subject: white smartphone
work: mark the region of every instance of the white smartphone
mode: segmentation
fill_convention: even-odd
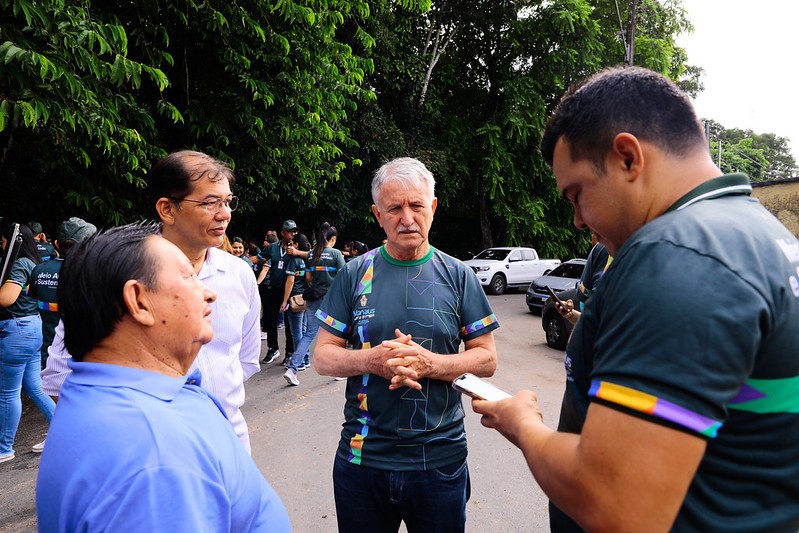
[[[452,383],[452,388],[473,398],[491,401],[495,401],[511,397],[511,395],[493,385],[487,381],[470,373],[466,373],[456,378]]]

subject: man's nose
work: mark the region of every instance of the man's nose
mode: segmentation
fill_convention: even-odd
[[[412,209],[408,208],[403,208],[401,215],[401,219],[400,221],[403,225],[408,226],[412,225],[414,222],[414,213]]]
[[[579,229],[587,229],[588,227],[586,223],[584,221],[582,217],[579,209],[575,208],[574,213],[574,225]]]
[[[232,216],[232,212],[229,206],[223,205],[215,214],[215,220],[230,220]]]
[[[215,292],[209,288],[203,283],[202,285],[205,293],[205,298],[204,298],[206,302],[210,303],[214,302],[217,298],[217,296]]]

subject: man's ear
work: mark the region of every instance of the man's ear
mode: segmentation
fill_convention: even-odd
[[[431,205],[432,212],[434,215],[437,207],[437,197],[434,197]]]
[[[609,154],[609,160],[610,168],[616,168],[626,173],[628,181],[634,181],[640,176],[643,170],[645,161],[642,147],[638,139],[634,135],[624,132],[616,135],[613,141],[611,150]]]
[[[374,215],[381,228],[382,224],[380,218],[380,213],[376,205],[372,204],[371,208]]]
[[[177,208],[176,204],[166,197],[162,197],[157,200],[155,207],[161,221],[165,224],[173,224],[175,220],[175,212]]]
[[[148,297],[149,292],[143,284],[136,280],[128,280],[123,287],[123,300],[132,318],[137,322],[146,326],[152,326],[155,322],[152,305]]]

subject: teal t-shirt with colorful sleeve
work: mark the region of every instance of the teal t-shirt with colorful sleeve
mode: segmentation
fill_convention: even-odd
[[[619,250],[576,326],[568,350],[581,374],[573,384],[585,383],[589,400],[707,440],[707,448],[674,524],[674,531],[799,531],[799,281],[799,241],[750,195],[751,187],[746,176],[733,174],[710,180],[678,201],[669,211],[637,230]]]
[[[390,257],[383,246],[351,261],[339,272],[316,315],[326,330],[337,336],[353,339],[356,348],[369,348],[387,339],[396,339],[395,328],[412,335],[414,342],[435,353],[458,354],[462,342],[488,333],[500,326],[473,271],[458,260],[434,248],[419,261],[401,262]],[[422,378],[422,391],[405,387],[390,392],[388,380],[376,375],[349,377],[346,390],[345,417],[338,452],[339,457],[352,463],[384,470],[406,471],[435,469],[462,460],[466,455],[466,442],[463,421],[464,414],[460,394],[451,388],[451,382]]]
[[[34,315],[38,315],[38,308],[36,299],[28,296],[27,291],[31,278],[32,273],[36,265],[33,261],[26,257],[20,257],[15,260],[10,269],[6,273],[6,279],[2,282],[15,284],[21,286],[21,292],[15,301],[7,307],[0,307],[0,320],[6,320],[16,317],[21,317]]]

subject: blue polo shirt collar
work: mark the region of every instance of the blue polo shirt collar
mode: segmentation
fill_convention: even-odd
[[[70,359],[67,364],[72,371],[69,379],[78,384],[90,386],[119,387],[134,389],[165,401],[170,401],[176,398],[185,385],[190,385],[199,387],[201,383],[201,375],[198,369],[185,376],[175,378],[157,372],[111,364],[90,362],[79,362]]]

